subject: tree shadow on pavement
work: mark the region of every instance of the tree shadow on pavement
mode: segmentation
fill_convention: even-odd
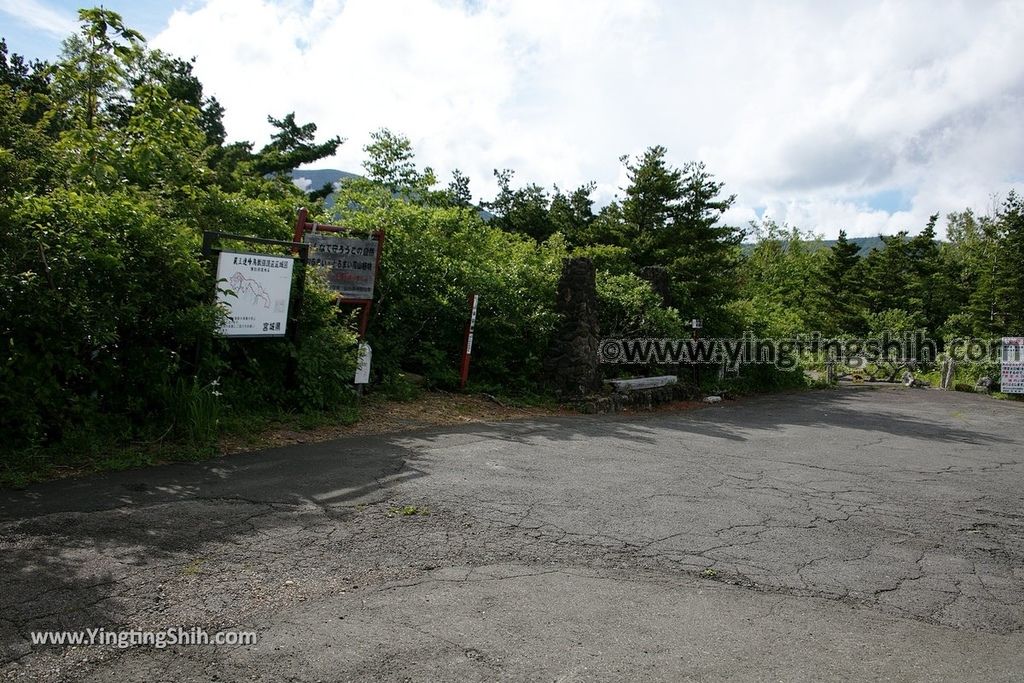
[[[387,497],[388,488],[424,475],[416,463],[416,454],[379,437],[358,437],[336,442],[291,446],[199,463],[184,463],[42,483],[23,491],[0,491],[0,664],[28,653],[30,631],[129,627],[140,601],[160,600],[146,584],[153,569],[173,567],[175,577],[197,572],[209,548],[246,544],[248,538],[273,539],[280,529],[333,515],[350,515],[356,505]]]
[[[940,417],[911,417],[895,414],[889,405],[916,399],[937,407],[952,401],[988,401],[986,409],[992,410],[994,406],[1024,415],[1016,406],[999,406],[988,398],[935,392],[913,391],[910,397],[897,390],[838,390],[775,395],[713,405],[702,409],[679,412],[656,411],[592,416],[576,416],[494,424],[486,426],[474,425],[434,432],[414,433],[415,441],[446,443],[454,430],[476,439],[498,438],[523,443],[530,441],[571,441],[599,435],[654,445],[667,430],[739,442],[761,439],[765,432],[781,432],[792,427],[860,430],[887,436],[916,438],[931,442],[979,445],[1009,443],[1015,442],[999,434],[969,428]]]
[[[331,442],[290,446],[199,463],[170,465],[40,484],[19,492],[0,492],[0,662],[25,654],[29,629],[74,629],[131,624],[141,604],[153,605],[154,568],[180,576],[209,554],[230,555],[241,567],[261,553],[274,555],[268,562],[303,553],[309,540],[293,532],[296,527],[315,528],[355,514],[359,505],[387,500],[399,484],[429,476],[431,466],[422,462],[431,450],[499,441],[530,445],[610,438],[638,444],[664,444],[666,432],[678,435],[681,444],[698,436],[734,443],[752,441],[797,427],[868,431],[886,438],[913,438],[925,444],[963,444],[980,446],[1016,443],[998,432],[944,419],[938,409],[982,398],[921,395],[921,410],[906,410],[907,397],[893,390],[870,396],[857,392],[837,391],[784,395],[685,412],[551,418],[348,438]],[[988,414],[1020,414],[1018,409],[991,404],[984,407]]]

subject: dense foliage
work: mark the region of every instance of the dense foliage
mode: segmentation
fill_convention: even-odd
[[[628,180],[621,199],[596,209],[592,183],[567,191],[517,183],[513,170],[495,170],[499,191],[493,199],[475,206],[468,176],[457,170],[443,188],[431,168],[418,166],[409,139],[382,128],[365,148],[364,175],[303,193],[291,181],[291,170],[334,154],[342,139],[317,140],[315,124],[297,122],[293,113],[267,118],[276,131],[259,151],[249,142],[227,142],[222,105],[205,93],[189,62],[153,50],[112,11],[93,9],[80,11],[81,27],[53,63],[27,63],[0,43],[0,429],[8,468],[21,456],[56,460],[86,444],[178,442],[209,450],[224,417],[268,410],[334,411],[353,405],[354,325],[314,270],[306,277],[300,339],[226,342],[215,333],[223,312],[214,307],[212,271],[200,251],[203,229],[288,240],[298,207],[308,206],[318,221],[341,223],[361,234],[382,230],[386,238],[368,339],[374,350],[374,383],[393,384],[401,371],[421,374],[430,385],[454,387],[470,292],[482,295],[474,346],[473,381],[477,387],[503,392],[544,392],[544,360],[556,328],[555,291],[563,258],[584,255],[595,263],[603,335],[683,338],[692,332],[684,321],[699,317],[707,335],[863,334],[882,329],[922,329],[935,338],[959,335],[995,336],[1024,330],[1024,206],[1012,193],[994,216],[979,217],[968,211],[949,216],[948,242],[937,240],[934,219],[916,236],[900,233],[865,255],[843,235],[828,249],[811,235],[766,221],[751,227],[757,243],[745,253],[740,243],[747,233],[721,221],[734,199],[700,162],[674,167],[660,145],[621,160]],[[733,381],[746,388],[790,386],[803,376],[758,366]],[[656,293],[644,275],[653,267],[667,274],[668,290]]]
[[[794,229],[781,227],[768,220],[754,226],[758,241],[745,259],[740,272],[741,292],[731,308],[753,323],[757,334],[779,336],[819,332],[828,336],[858,337],[915,332],[935,342],[940,353],[952,338],[989,340],[1024,334],[1024,201],[1012,191],[991,216],[977,217],[971,209],[947,215],[947,240],[941,242],[936,235],[937,214],[913,237],[907,231],[881,237],[882,246],[864,254],[841,232],[838,240],[826,249],[815,236]]]
[[[111,11],[98,9],[81,11],[82,31],[65,42],[63,55],[53,64],[27,63],[0,43],[0,244],[0,431],[5,451],[25,455],[48,449],[63,454],[62,444],[180,441],[200,451],[210,447],[224,409],[300,405],[312,409],[334,408],[352,401],[353,336],[336,314],[328,293],[315,276],[307,278],[301,348],[290,341],[226,343],[215,334],[221,313],[213,304],[213,275],[199,252],[204,228],[288,240],[296,206],[307,199],[283,174],[295,166],[334,153],[339,139],[314,144],[315,125],[297,125],[292,115],[271,122],[278,129],[270,144],[255,153],[249,143],[226,144],[219,103],[205,96],[188,63],[151,49]]]
[[[700,284],[696,254],[718,250],[734,268],[737,239],[720,240],[714,222],[725,203],[712,202],[720,189],[700,167],[688,167],[669,184],[641,191],[662,208],[658,225],[643,223],[629,202],[594,212],[591,185],[551,195],[535,185],[514,189],[511,171],[498,172],[501,190],[486,212],[473,204],[468,177],[456,171],[446,189],[439,188],[433,170],[417,166],[409,140],[386,129],[375,132],[366,148],[365,176],[306,195],[291,183],[289,171],[334,153],[341,139],[316,140],[316,125],[298,123],[293,114],[268,118],[276,131],[258,152],[249,142],[227,142],[222,105],[205,94],[189,63],[152,49],[112,11],[82,10],[80,32],[68,38],[55,63],[27,63],[0,45],[0,181],[2,334],[5,349],[0,370],[0,425],[6,452],[76,462],[56,455],[126,443],[184,442],[201,451],[211,445],[223,417],[270,409],[325,410],[352,405],[353,317],[337,307],[315,271],[307,274],[300,343],[293,340],[225,341],[215,333],[222,313],[213,303],[211,266],[200,253],[203,229],[288,240],[297,208],[307,204],[317,220],[343,223],[358,233],[384,231],[385,247],[368,339],[374,350],[374,381],[388,385],[402,371],[422,374],[430,385],[453,386],[470,292],[481,294],[473,368],[475,385],[503,392],[544,392],[544,362],[557,321],[553,307],[562,260],[572,254],[591,256],[598,265],[604,329],[619,334],[679,335],[684,331],[678,310],[665,307],[635,270],[664,257],[678,276],[677,296],[686,301]],[[665,172],[664,151],[659,149],[635,170]],[[335,190],[331,211],[319,200]],[[671,246],[686,234],[687,251]],[[641,253],[639,240],[655,251]]]
[[[367,148],[366,177],[345,180],[336,194],[334,209],[324,218],[364,231],[383,228],[386,238],[378,296],[369,336],[379,379],[401,369],[423,374],[431,384],[455,385],[459,348],[468,312],[467,295],[481,294],[474,344],[473,375],[476,385],[503,391],[544,391],[544,362],[557,321],[554,311],[555,290],[564,257],[589,256],[597,265],[602,332],[612,336],[680,337],[686,332],[678,307],[668,306],[636,272],[659,261],[636,247],[641,237],[657,248],[673,276],[673,299],[704,302],[699,312],[713,317],[727,298],[704,297],[701,258],[716,262],[713,279],[730,277],[739,263],[738,231],[713,225],[730,200],[717,200],[720,188],[699,165],[677,173],[671,186],[649,200],[660,203],[665,217],[657,226],[643,225],[617,202],[595,214],[589,184],[566,195],[556,187],[553,194],[536,185],[514,188],[512,171],[497,171],[499,195],[484,205],[489,214],[470,204],[469,178],[457,171],[446,190],[437,190],[433,170],[417,168],[409,139],[385,129],[374,134]],[[660,147],[647,163],[665,167],[664,151]]]

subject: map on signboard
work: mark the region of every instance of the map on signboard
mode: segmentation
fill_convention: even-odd
[[[1024,337],[1004,337],[1002,341],[1001,358],[1001,379],[1000,388],[1003,393],[1024,393]]]
[[[217,269],[217,302],[227,309],[227,315],[219,331],[223,336],[246,337],[283,337],[287,330],[287,320],[294,262],[293,258],[246,253],[220,252]]]
[[[368,300],[373,298],[377,259],[378,242],[374,239],[357,239],[343,237],[328,233],[315,232],[305,235],[304,241],[310,245],[309,264],[323,268],[329,287],[344,299]]]

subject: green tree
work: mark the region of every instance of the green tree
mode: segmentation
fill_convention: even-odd
[[[45,192],[54,177],[60,174],[59,161],[53,153],[53,145],[59,126],[59,122],[52,107],[50,88],[52,70],[49,65],[39,62],[28,63],[18,54],[8,55],[6,43],[0,39],[0,196],[9,196],[15,192]]]
[[[829,303],[823,275],[828,267],[828,251],[821,249],[820,239],[809,233],[777,224],[773,219],[765,218],[759,223],[752,224],[752,231],[757,240],[753,248],[743,261],[738,273],[740,302],[733,310],[741,310],[746,326],[762,336],[784,337],[825,330]]]
[[[829,334],[847,333],[861,336],[865,331],[865,319],[864,294],[861,281],[861,247],[848,239],[845,230],[840,230],[837,240],[829,250],[822,272],[824,289],[831,309],[826,328],[822,331]]]
[[[342,141],[340,137],[333,137],[321,143],[314,143],[317,127],[314,123],[296,124],[294,111],[280,120],[268,115],[268,120],[276,130],[271,136],[271,142],[264,146],[253,159],[253,169],[260,174],[285,174],[304,164],[318,160],[334,154]]]
[[[6,41],[0,37],[0,84],[9,86],[12,92],[33,95],[49,96],[52,82],[52,67],[48,64],[39,60],[27,61],[20,55],[9,52]]]
[[[56,73],[55,87],[60,101],[68,107],[70,116],[89,131],[102,124],[101,118],[108,113],[110,105],[119,105],[127,83],[128,66],[145,40],[140,33],[125,26],[119,13],[101,8],[79,9],[81,32],[68,38],[63,44],[63,52]]]
[[[883,247],[871,249],[864,261],[864,278],[868,304],[871,313],[879,313],[889,310],[903,310],[920,326],[924,324],[920,288],[907,231],[902,231],[893,236],[881,236]]]
[[[665,255],[656,252],[665,246],[668,229],[677,218],[679,210],[683,202],[682,171],[668,165],[666,159],[667,149],[661,146],[654,146],[649,148],[640,156],[633,160],[626,156],[619,158],[626,170],[629,183],[624,189],[625,197],[622,203],[622,216],[627,225],[626,238],[632,242],[631,246],[637,266],[665,265],[662,261]]]
[[[1008,335],[1024,334],[1024,200],[1012,190],[1001,205],[996,221],[998,242],[998,248],[994,256],[994,276],[992,280],[993,312],[993,326],[995,331]]]
[[[995,221],[990,217],[977,217],[970,208],[960,212],[954,212],[947,215],[947,244],[943,250],[946,275],[956,294],[961,307],[944,322],[943,329],[945,336],[961,337],[986,335],[992,332],[995,308],[994,287],[996,280],[996,262],[992,255],[997,253],[999,242]]]
[[[472,206],[472,193],[470,189],[470,178],[457,168],[452,171],[452,178],[448,185],[447,192],[452,204],[461,207],[468,207]]]
[[[709,329],[714,329],[716,316],[724,306],[736,296],[736,272],[740,261],[743,232],[738,228],[722,223],[723,215],[735,201],[735,195],[721,195],[725,183],[715,180],[702,162],[690,162],[684,166],[682,180],[682,202],[674,211],[671,227],[658,242],[658,258],[667,263],[676,289],[675,299],[682,306],[687,305],[697,316],[709,319]]]
[[[909,241],[910,257],[917,282],[916,289],[920,301],[923,324],[929,335],[936,337],[947,318],[965,303],[960,291],[955,288],[946,270],[943,248],[936,236],[936,226],[939,216],[936,214],[931,216],[924,229]]]
[[[673,298],[688,315],[707,319],[712,326],[722,322],[720,312],[736,295],[736,271],[739,264],[742,231],[722,223],[722,216],[735,200],[733,195],[722,196],[724,183],[717,181],[701,162],[689,162],[681,169],[674,168],[666,161],[667,149],[655,145],[635,159],[621,157],[629,180],[621,206],[622,225],[619,231],[622,243],[630,248],[637,267],[659,265],[667,267],[672,278]]]
[[[494,224],[507,232],[519,233],[533,238],[538,241],[543,241],[550,237],[556,230],[549,213],[550,198],[544,188],[536,184],[532,184],[519,188],[511,187],[514,171],[506,169],[493,171],[498,182],[499,190],[494,200],[485,204],[486,208],[495,215]]]
[[[169,55],[158,50],[133,50],[127,68],[126,81],[131,90],[148,85],[162,86],[171,100],[190,106],[199,111],[198,123],[205,136],[207,146],[218,147],[224,143],[226,136],[223,120],[224,108],[215,97],[205,97],[202,82],[193,74],[194,59],[188,61]],[[125,101],[114,106],[121,125],[127,122],[131,115],[131,101]]]
[[[384,128],[370,134],[371,142],[364,147],[367,158],[363,165],[369,180],[382,185],[394,193],[419,202],[429,202],[433,197],[431,189],[437,182],[433,171],[429,166],[420,171],[415,162],[415,157],[410,140],[406,137]]]
[[[571,246],[583,246],[597,244],[592,228],[596,216],[593,211],[593,201],[591,197],[596,187],[596,183],[591,182],[581,186],[567,194],[562,192],[556,184],[548,210],[550,223],[554,231],[562,234]]]
[[[237,409],[248,396],[266,406],[299,404],[320,407],[344,403],[348,389],[339,379],[350,375],[352,336],[337,320],[330,296],[313,273],[306,279],[303,335],[320,343],[320,356],[287,342],[222,345],[215,333],[218,315],[210,301],[213,283],[200,253],[201,231],[210,228],[277,238],[289,237],[295,206],[306,197],[278,172],[289,164],[312,160],[335,149],[337,144],[312,144],[313,126],[300,126],[287,116],[262,155],[252,155],[249,142],[224,148],[219,105],[204,96],[189,64],[147,49],[141,36],[124,26],[117,14],[100,9],[82,11],[82,31],[64,42],[63,57],[52,66],[27,63],[0,45],[0,222],[10,228],[0,232],[0,338],[0,452],[51,447],[50,456],[71,459],[83,449],[56,447],[77,434],[117,446],[130,439],[202,434],[209,440],[216,436],[216,418],[205,419],[208,430],[181,424],[218,404],[207,384],[222,371],[224,392]],[[331,379],[326,383],[311,376],[283,385],[291,358],[301,371]],[[8,460],[0,457],[0,476],[5,477]]]

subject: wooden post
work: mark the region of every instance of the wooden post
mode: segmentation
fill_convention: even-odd
[[[698,363],[692,361],[691,358],[692,368],[692,380],[696,389],[699,390],[700,384],[700,371]],[[692,334],[692,339],[696,342],[699,338],[699,331],[702,327],[702,320],[695,318],[691,320]]]
[[[304,207],[299,209],[293,236],[293,241],[297,243],[302,243],[306,224],[308,216],[308,210]]]

